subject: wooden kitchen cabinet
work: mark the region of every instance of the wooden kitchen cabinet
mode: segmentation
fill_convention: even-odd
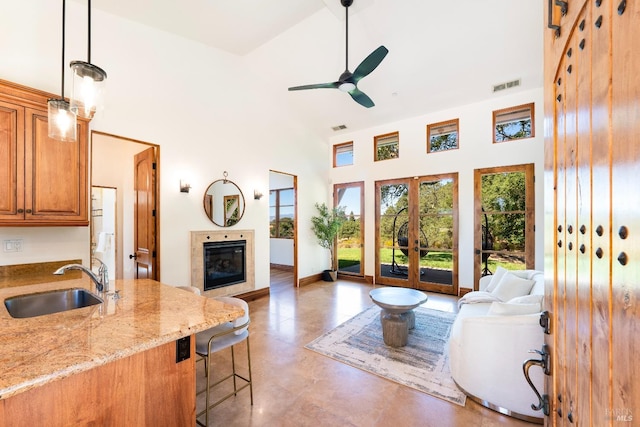
[[[45,425],[52,427],[85,426],[194,426],[196,417],[195,336],[190,339],[190,358],[180,362],[176,362],[176,343],[173,341],[113,362],[48,383],[0,401],[0,427],[15,427]]]
[[[88,121],[78,119],[78,140],[73,143],[57,141],[48,137],[47,122],[47,100],[56,96],[50,94],[0,80],[0,226],[81,226],[88,225],[88,208],[87,197]]]

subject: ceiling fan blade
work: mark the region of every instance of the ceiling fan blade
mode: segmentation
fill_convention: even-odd
[[[340,84],[340,82],[334,82],[330,83],[326,83],[316,84],[307,85],[292,87],[288,88],[289,91],[303,90],[321,88],[337,88]]]
[[[361,79],[369,74],[378,66],[388,53],[388,49],[384,46],[380,46],[365,58],[355,70],[353,74],[353,78],[356,83]]]
[[[373,107],[375,105],[373,101],[364,93],[357,88],[353,90],[349,92],[348,92],[353,99],[364,107],[369,108]]]

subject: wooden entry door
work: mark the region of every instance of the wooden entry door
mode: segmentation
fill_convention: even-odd
[[[564,16],[557,5],[545,11],[553,28],[545,29],[545,230],[545,270],[546,280],[545,303],[551,315],[551,334],[545,340],[551,351],[551,373],[545,391],[550,405],[548,425],[618,426],[636,424],[640,409],[640,386],[637,357],[640,349],[640,246],[637,241],[640,236],[640,187],[637,182],[640,171],[640,80],[638,76],[640,57],[637,50],[640,43],[640,3],[621,0],[581,1],[570,1]]]
[[[376,182],[376,266],[375,283],[457,295],[458,287],[458,173],[446,174],[389,180]]]
[[[157,280],[156,233],[156,170],[155,147],[151,147],[135,155],[134,160],[134,190],[135,194],[134,205],[134,241],[135,253],[129,256],[135,261],[135,276],[139,279],[147,278]]]

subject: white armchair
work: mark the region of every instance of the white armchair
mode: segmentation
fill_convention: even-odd
[[[496,289],[496,281],[507,280],[499,277],[486,276],[480,280],[481,291],[469,293],[462,298],[459,313],[452,327],[449,343],[449,357],[451,374],[456,383],[472,400],[501,413],[529,421],[542,423],[543,413],[532,409],[531,405],[540,402],[527,382],[523,372],[523,363],[528,359],[540,358],[530,350],[540,350],[544,342],[543,330],[539,323],[544,287],[544,277],[541,271],[525,270],[511,273],[523,280],[511,283],[508,291]],[[539,392],[543,391],[544,377],[542,370],[535,367],[528,373]],[[526,288],[526,280],[533,282],[526,294],[522,294]],[[513,286],[522,286],[517,296],[513,296],[515,292]],[[498,298],[506,296],[511,298],[507,301]],[[486,291],[491,288],[495,293]]]

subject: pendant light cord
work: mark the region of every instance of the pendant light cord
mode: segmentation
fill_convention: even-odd
[[[91,0],[88,0],[88,36],[87,57],[87,62],[91,64]]]
[[[62,0],[62,49],[61,72],[61,99],[64,100],[64,89],[65,81],[64,77],[65,57],[65,20],[66,0]]]

